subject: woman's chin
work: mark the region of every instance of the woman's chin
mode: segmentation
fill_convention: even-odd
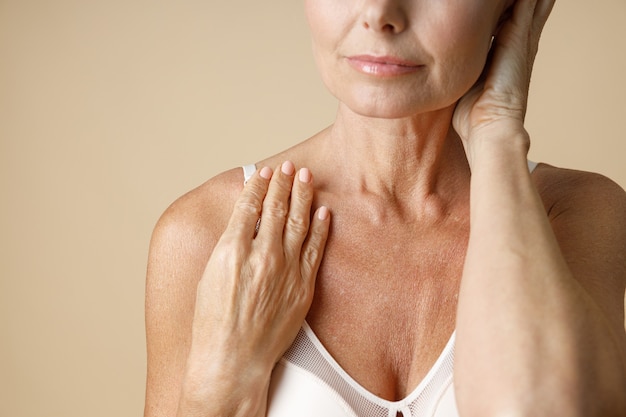
[[[422,114],[450,107],[450,104],[430,105],[423,103],[403,103],[391,100],[385,102],[377,101],[368,101],[354,100],[352,101],[342,101],[342,106],[350,110],[351,112],[363,117],[386,119],[397,119],[408,118]]]
[[[462,96],[462,92],[456,92],[445,94],[433,94],[428,90],[421,89],[421,93],[414,93],[419,89],[412,86],[401,86],[404,88],[367,88],[370,86],[353,86],[353,88],[327,88],[336,97],[343,107],[360,116],[373,118],[390,119],[398,119],[412,117],[417,115],[450,108]]]
[[[366,106],[362,106],[366,108],[351,108],[352,111],[360,116],[365,117],[371,118],[386,119],[400,119],[410,117],[415,115],[419,113],[419,112],[400,111],[396,109],[376,108],[373,109]]]

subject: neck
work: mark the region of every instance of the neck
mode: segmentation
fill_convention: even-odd
[[[458,191],[459,181],[469,181],[469,170],[462,144],[451,126],[451,120],[454,107],[402,119],[386,119],[363,117],[340,105],[336,123],[328,130],[328,156],[343,178],[350,179],[344,184],[346,192],[356,192],[378,195],[390,201],[410,199],[413,204],[432,199],[433,195],[445,199],[452,197],[446,194],[446,190]]]

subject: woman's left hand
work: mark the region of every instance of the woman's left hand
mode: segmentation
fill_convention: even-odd
[[[489,140],[503,136],[502,132],[509,134],[522,133],[526,136],[523,124],[526,111],[529,87],[532,69],[541,33],[556,0],[516,0],[508,11],[510,15],[503,20],[495,35],[489,59],[479,81],[461,98],[456,107],[453,119],[453,125],[463,142],[468,156],[471,160],[471,145],[478,138],[485,138]]]

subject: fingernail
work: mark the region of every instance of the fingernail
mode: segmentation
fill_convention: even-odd
[[[329,215],[329,211],[327,207],[325,206],[323,206],[319,208],[318,213],[318,218],[323,221],[328,219]]]
[[[272,175],[272,171],[271,168],[266,166],[261,169],[259,173],[260,176],[265,179],[270,179]]]
[[[311,172],[306,168],[301,168],[299,172],[299,181],[303,183],[309,183],[311,180]]]
[[[282,165],[281,167],[281,171],[285,174],[291,176],[289,175],[293,175],[295,171],[295,167],[294,164],[290,161],[285,161]]]

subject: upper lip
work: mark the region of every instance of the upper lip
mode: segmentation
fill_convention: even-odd
[[[412,67],[416,67],[420,65],[415,62],[390,55],[379,56],[371,55],[363,54],[365,55],[357,55],[349,56],[348,59],[369,62],[377,64],[384,64],[401,66]]]

